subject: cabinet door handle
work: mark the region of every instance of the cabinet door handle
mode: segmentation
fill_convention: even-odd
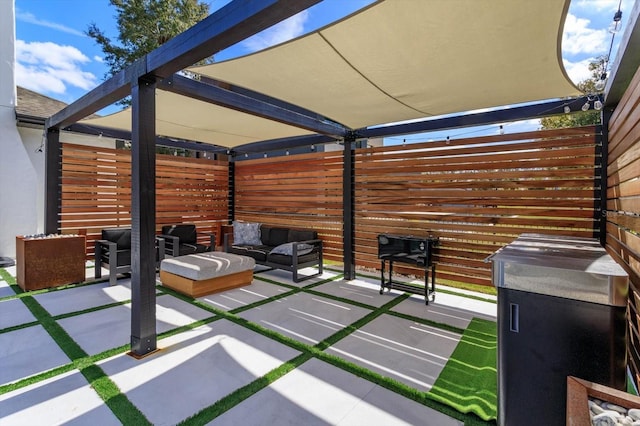
[[[510,331],[518,333],[519,331],[519,305],[517,304],[511,303],[510,306]]]

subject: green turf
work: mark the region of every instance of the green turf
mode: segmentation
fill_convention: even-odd
[[[463,413],[473,413],[485,420],[492,420],[497,418],[497,379],[496,368],[497,330],[495,322],[474,318],[465,331],[459,343],[432,388],[428,393],[428,397],[453,407]]]

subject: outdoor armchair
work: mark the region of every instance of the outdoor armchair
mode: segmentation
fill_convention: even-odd
[[[101,230],[101,239],[95,241],[95,279],[101,278],[102,274],[102,266],[109,270],[109,282],[112,286],[116,284],[117,274],[131,273],[131,228],[110,228]],[[165,242],[163,239],[156,237],[156,253],[155,258],[156,268],[161,260],[164,258],[165,248]]]
[[[209,233],[210,241],[210,246],[201,244],[197,242],[197,230],[195,224],[178,224],[176,225],[166,225],[162,227],[162,234],[159,236],[165,240],[165,254],[174,257],[215,250],[215,242],[216,238],[215,233]]]

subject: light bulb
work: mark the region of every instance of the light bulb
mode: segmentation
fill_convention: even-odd
[[[581,108],[582,111],[588,111],[590,107],[590,105],[589,101],[586,101],[584,105]]]
[[[594,109],[596,110],[600,110],[604,107],[603,106],[602,102],[599,99],[594,102]]]
[[[595,89],[599,91],[602,91],[605,87],[607,75],[606,73],[602,73],[600,77],[596,82],[595,85]]]
[[[567,105],[565,105],[563,109],[565,111],[563,112],[567,114],[571,112],[571,108]]]
[[[499,128],[499,132],[502,136],[505,133],[503,125],[500,125]]]

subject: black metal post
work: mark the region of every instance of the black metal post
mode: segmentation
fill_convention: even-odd
[[[228,218],[230,224],[235,220],[235,160],[233,156],[229,154],[228,171]]]
[[[155,221],[156,216],[155,203],[155,160],[155,119],[156,115],[155,100],[156,79],[146,75],[132,82],[132,136],[131,199],[132,237],[131,243],[132,269],[131,282],[132,294],[131,335],[131,351],[133,356],[143,356],[157,349],[156,320]]]
[[[47,139],[44,147],[45,153],[45,205],[44,232],[48,234],[54,234],[59,232],[59,217],[61,210],[61,184],[62,166],[61,153],[60,132],[57,127],[47,128],[46,134],[42,137]]]
[[[599,236],[601,245],[605,248],[606,244],[607,209],[607,198],[608,162],[608,146],[609,136],[608,132],[610,120],[614,109],[609,106],[601,111],[601,143],[600,149],[601,153],[600,158],[601,167],[600,174],[600,180],[599,184],[600,188],[599,196],[600,200],[600,234]]]
[[[355,233],[354,224],[355,182],[354,159],[355,153],[353,145],[355,141],[355,134],[351,133],[344,139],[343,170],[343,248],[344,280],[355,280]]]

